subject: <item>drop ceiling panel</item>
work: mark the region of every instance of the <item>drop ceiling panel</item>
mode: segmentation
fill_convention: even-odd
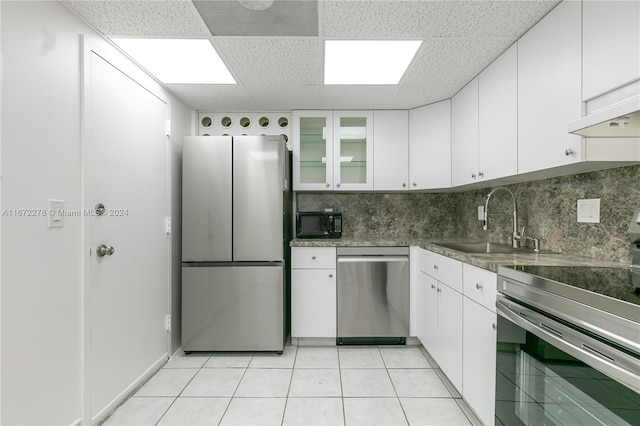
[[[66,6],[92,25],[102,33],[111,36],[142,36],[165,37],[200,37],[211,35],[191,1],[177,0],[145,1],[105,1],[101,0],[93,1],[84,0],[68,1],[62,1]]]
[[[324,87],[324,108],[329,109],[384,109],[388,108],[390,102],[394,97],[398,89],[396,86],[373,86],[332,85]]]
[[[195,6],[213,35],[218,36],[318,36],[318,6],[317,1],[305,0],[276,0],[270,6],[263,10],[253,10],[254,5],[259,9],[262,5],[269,6],[269,2],[255,1],[204,0],[206,1],[194,1]]]
[[[167,85],[167,88],[171,91],[187,105],[195,110],[206,111],[254,111],[255,107],[250,97],[242,86],[221,85]]]
[[[433,32],[435,24],[446,18],[450,5],[445,1],[387,1],[371,0],[363,1],[342,0],[338,1],[326,1],[322,3],[323,11],[323,36],[333,38],[421,38],[429,35]]]
[[[447,2],[450,6],[445,18],[437,21],[433,36],[442,37],[519,37],[527,31],[533,24],[539,20],[558,4],[558,0],[541,1],[459,1]]]
[[[323,84],[323,56],[322,41],[317,38],[291,38],[233,37],[229,38],[221,37],[214,37],[214,43],[240,84],[255,85],[280,85],[285,86],[294,85]]]
[[[254,85],[248,85],[246,88],[258,111],[287,111],[295,109],[324,109],[322,96],[323,90],[323,85],[286,85],[276,86]]]
[[[467,38],[432,38],[426,40],[412,64],[401,81],[402,86],[430,86],[454,94],[512,44],[512,40],[508,38],[473,39]]]

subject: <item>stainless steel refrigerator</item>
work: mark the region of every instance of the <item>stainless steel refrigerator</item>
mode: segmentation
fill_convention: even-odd
[[[185,137],[183,141],[182,276],[182,347],[185,352],[200,351],[283,351],[289,330],[289,282],[288,277],[289,241],[291,237],[291,195],[289,188],[290,155],[283,137],[279,136],[199,137]]]

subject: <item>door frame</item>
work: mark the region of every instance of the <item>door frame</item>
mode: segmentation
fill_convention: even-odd
[[[160,84],[111,45],[93,43],[80,34],[79,38],[80,52],[80,152],[81,175],[80,180],[80,203],[82,212],[80,277],[82,293],[81,298],[82,381],[81,386],[81,398],[82,424],[89,425],[97,423],[102,420],[131,394],[142,383],[152,376],[167,361],[164,360],[151,367],[147,372],[128,388],[123,391],[116,400],[93,416],[91,404],[91,369],[92,281],[92,225],[91,216],[85,213],[94,207],[88,204],[92,201],[91,175],[92,144],[91,137],[91,57],[95,54],[113,66],[149,92],[164,102],[167,106],[166,129],[166,196],[165,217],[171,218],[172,191],[171,184],[171,105],[171,100],[164,92]],[[166,238],[167,267],[167,281],[166,285],[167,299],[166,314],[171,315],[172,299],[172,251],[171,238]],[[171,357],[171,331],[167,329],[167,354]]]

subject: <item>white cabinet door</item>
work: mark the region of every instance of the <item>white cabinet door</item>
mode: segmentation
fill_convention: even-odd
[[[337,337],[336,311],[336,269],[293,269],[291,277],[291,337]]]
[[[463,347],[462,343],[463,311],[463,296],[459,293],[451,288],[441,283],[438,283],[437,291],[438,295],[438,331],[437,338],[439,342],[436,361],[452,383],[458,390],[462,390],[462,351]]]
[[[409,181],[410,189],[426,189],[449,188],[451,184],[451,100],[447,99],[443,101],[417,108],[409,111]]]
[[[463,345],[464,349],[463,356],[463,389],[462,394],[467,403],[471,406],[482,422],[487,426],[495,423],[495,381],[496,359],[496,332],[494,328],[496,321],[496,314],[465,297],[463,309],[464,313]]]
[[[478,176],[483,179],[494,179],[507,176],[513,176],[517,174],[518,147],[517,142],[518,99],[517,86],[517,45],[513,45],[479,75],[479,139],[478,143],[479,161]]]
[[[373,170],[374,174],[373,185],[373,190],[391,191],[408,189],[409,125],[409,114],[407,110],[380,110],[373,113],[373,132],[375,143],[375,148],[373,152]]]
[[[582,99],[586,100],[640,78],[640,1],[583,1],[583,78]]]
[[[491,271],[476,267],[472,265],[463,263],[463,274],[464,278],[463,287],[463,292],[464,296],[469,298],[482,305],[486,308],[494,312],[496,310],[497,286],[497,274]]]
[[[293,189],[315,191],[333,189],[333,117],[332,111],[293,111],[292,115],[293,159]]]
[[[333,111],[333,126],[334,190],[373,190],[373,151],[374,147],[373,128],[373,111]]]
[[[418,325],[417,336],[422,344],[435,359],[435,355],[438,351],[437,343],[438,317],[437,294],[437,281],[423,272],[419,272],[418,291],[418,314],[417,321]]]
[[[457,186],[467,184],[474,183],[479,179],[478,171],[478,78],[477,76],[452,98],[452,186]]]
[[[531,172],[581,161],[581,137],[568,133],[568,123],[581,118],[581,1],[563,1],[518,41],[518,173]]]

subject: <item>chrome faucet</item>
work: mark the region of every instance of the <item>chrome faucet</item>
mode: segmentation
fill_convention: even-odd
[[[500,190],[506,191],[511,195],[513,203],[513,215],[512,248],[519,248],[519,242],[522,237],[522,235],[518,233],[517,224],[517,217],[516,202],[514,194],[508,188],[504,187],[497,187],[492,190],[489,193],[486,197],[483,220],[484,219],[483,231],[488,229],[488,206],[490,198],[494,193]]]

